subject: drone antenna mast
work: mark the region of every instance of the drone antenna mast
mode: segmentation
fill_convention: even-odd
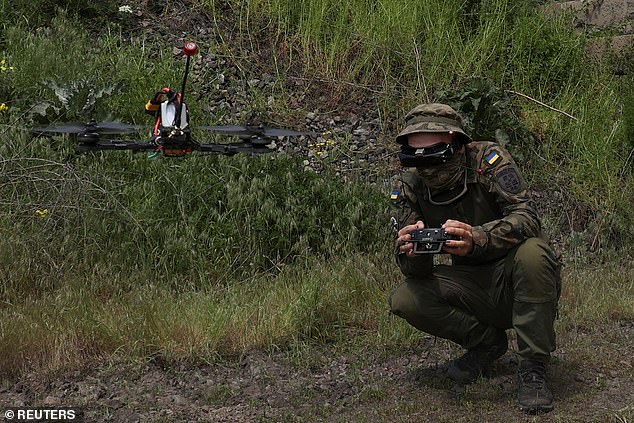
[[[184,102],[185,93],[187,78],[189,70],[191,57],[196,54],[198,50],[198,46],[193,42],[186,42],[183,48],[183,52],[187,57],[186,61],[186,65],[183,80],[182,87],[180,93],[181,94],[176,117],[176,127],[180,127],[182,110],[182,106]]]

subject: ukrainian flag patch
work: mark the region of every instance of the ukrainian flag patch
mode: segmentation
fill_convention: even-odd
[[[390,196],[391,201],[392,200],[396,200],[398,199],[399,191],[393,190]]]
[[[499,152],[494,151],[488,155],[485,159],[485,160],[489,165],[493,165],[500,157],[498,153]]]

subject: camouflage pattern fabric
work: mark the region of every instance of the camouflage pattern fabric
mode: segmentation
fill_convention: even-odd
[[[434,103],[420,105],[411,110],[405,117],[406,124],[405,129],[398,134],[396,138],[397,143],[402,144],[407,144],[407,135],[419,132],[455,133],[465,144],[472,141],[470,137],[463,131],[463,126],[462,119],[458,113],[448,105]]]
[[[474,249],[471,255],[463,260],[467,263],[474,263],[490,261],[505,256],[512,247],[531,237],[545,238],[541,228],[541,223],[534,204],[528,194],[526,185],[508,151],[498,144],[491,142],[473,142],[465,146],[466,163],[465,168],[465,175],[469,189],[467,195],[444,207],[435,206],[430,200],[441,201],[451,199],[460,188],[460,182],[454,190],[436,191],[428,188],[421,177],[418,169],[408,169],[393,180],[392,199],[393,210],[400,227],[422,220],[427,227],[439,227],[448,219],[460,220],[473,226]],[[464,259],[454,257],[459,261]]]
[[[474,242],[473,251],[465,257],[452,256],[452,266],[435,266],[431,255],[408,256],[396,253],[396,260],[406,280],[393,291],[390,300],[391,310],[422,331],[454,341],[467,348],[492,341],[500,329],[513,327],[517,334],[518,352],[521,357],[546,362],[555,347],[554,322],[561,286],[558,260],[541,229],[541,224],[535,205],[528,195],[527,187],[510,154],[500,145],[490,142],[471,142],[465,146],[464,177],[451,189],[435,189],[427,185],[417,169],[407,169],[394,179],[391,200],[394,215],[400,227],[423,221],[426,227],[440,227],[448,218],[471,224]],[[468,190],[462,194],[464,182]]]

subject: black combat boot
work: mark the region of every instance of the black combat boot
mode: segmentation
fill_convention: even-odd
[[[496,341],[492,344],[481,345],[469,350],[459,358],[452,360],[447,371],[448,376],[456,382],[463,384],[471,383],[475,381],[486,373],[490,365],[497,359],[504,355],[508,348],[508,341],[505,331],[500,330]]]
[[[553,396],[547,385],[545,363],[526,359],[521,361],[518,370],[519,387],[518,394],[518,400],[521,410],[532,414],[545,413],[553,410]]]

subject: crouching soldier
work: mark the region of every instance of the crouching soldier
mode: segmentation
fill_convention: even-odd
[[[504,355],[509,347],[505,329],[515,329],[519,359],[519,406],[526,412],[546,412],[553,409],[553,396],[547,385],[546,366],[555,347],[554,323],[561,286],[559,261],[542,232],[540,219],[528,194],[526,185],[509,153],[500,145],[490,142],[475,142],[463,131],[461,116],[450,107],[442,104],[423,104],[407,113],[405,127],[395,140],[401,145],[400,162],[407,169],[397,178],[391,198],[399,226],[396,243],[397,263],[405,277],[404,282],[393,290],[390,299],[391,311],[421,331],[453,341],[466,349],[464,355],[449,362],[448,376],[459,383],[470,383],[485,374],[492,362]],[[432,254],[416,254],[410,232],[417,229],[441,227],[456,239],[445,241],[442,251],[451,255],[453,265],[434,265]]]

